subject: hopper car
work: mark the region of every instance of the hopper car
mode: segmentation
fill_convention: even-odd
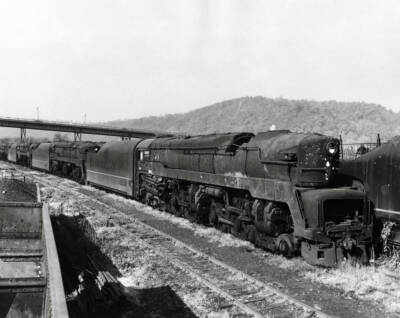
[[[80,166],[80,181],[130,197],[152,206],[189,219],[214,226],[250,241],[263,248],[289,256],[300,254],[311,264],[333,267],[345,258],[356,258],[366,263],[371,255],[373,219],[365,193],[348,187],[338,187],[335,183],[339,164],[340,140],[319,134],[304,134],[281,130],[255,134],[249,133],[232,133],[195,136],[162,136],[152,139],[136,139],[108,142],[104,144],[92,144],[81,147],[79,143],[59,144],[41,144],[32,151],[32,167],[71,177],[71,169],[62,169],[69,160],[59,160],[54,166],[54,158],[67,158],[61,153],[72,147],[82,150],[80,160],[74,167]]]
[[[1,194],[0,199],[0,317],[18,317],[47,318],[54,317],[67,318],[68,314],[56,247],[49,215],[47,205],[40,202],[40,196],[36,196],[36,188],[30,184],[15,179],[0,179]]]

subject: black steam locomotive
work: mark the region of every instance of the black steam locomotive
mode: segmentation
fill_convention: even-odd
[[[339,160],[339,140],[317,134],[304,134],[287,131],[271,131],[255,135],[248,133],[234,133],[184,137],[169,136],[152,139],[134,139],[126,141],[115,141],[87,148],[81,167],[87,183],[123,194],[160,209],[201,222],[213,225],[267,249],[287,255],[301,254],[310,264],[333,266],[346,257],[355,257],[367,262],[372,241],[372,216],[365,193],[350,188],[336,187],[332,182],[336,177]],[[42,144],[32,151],[32,167],[51,171],[51,156],[41,148],[52,147]],[[37,163],[49,161],[45,168]]]

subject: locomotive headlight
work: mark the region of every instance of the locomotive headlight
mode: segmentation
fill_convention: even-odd
[[[335,155],[338,151],[338,147],[336,143],[332,142],[331,142],[327,144],[327,152],[331,155]]]

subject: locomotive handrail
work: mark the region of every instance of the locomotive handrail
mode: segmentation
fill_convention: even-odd
[[[297,163],[295,162],[280,160],[282,161],[276,160],[277,161],[271,160],[260,160],[261,163],[268,164],[286,165],[290,166],[295,167],[297,166]]]

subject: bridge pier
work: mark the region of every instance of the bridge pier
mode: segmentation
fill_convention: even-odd
[[[21,143],[25,143],[26,139],[26,128],[21,128],[20,131],[20,139]]]
[[[74,132],[74,139],[75,143],[77,141],[81,142],[79,141],[82,141],[82,133],[80,132]]]

